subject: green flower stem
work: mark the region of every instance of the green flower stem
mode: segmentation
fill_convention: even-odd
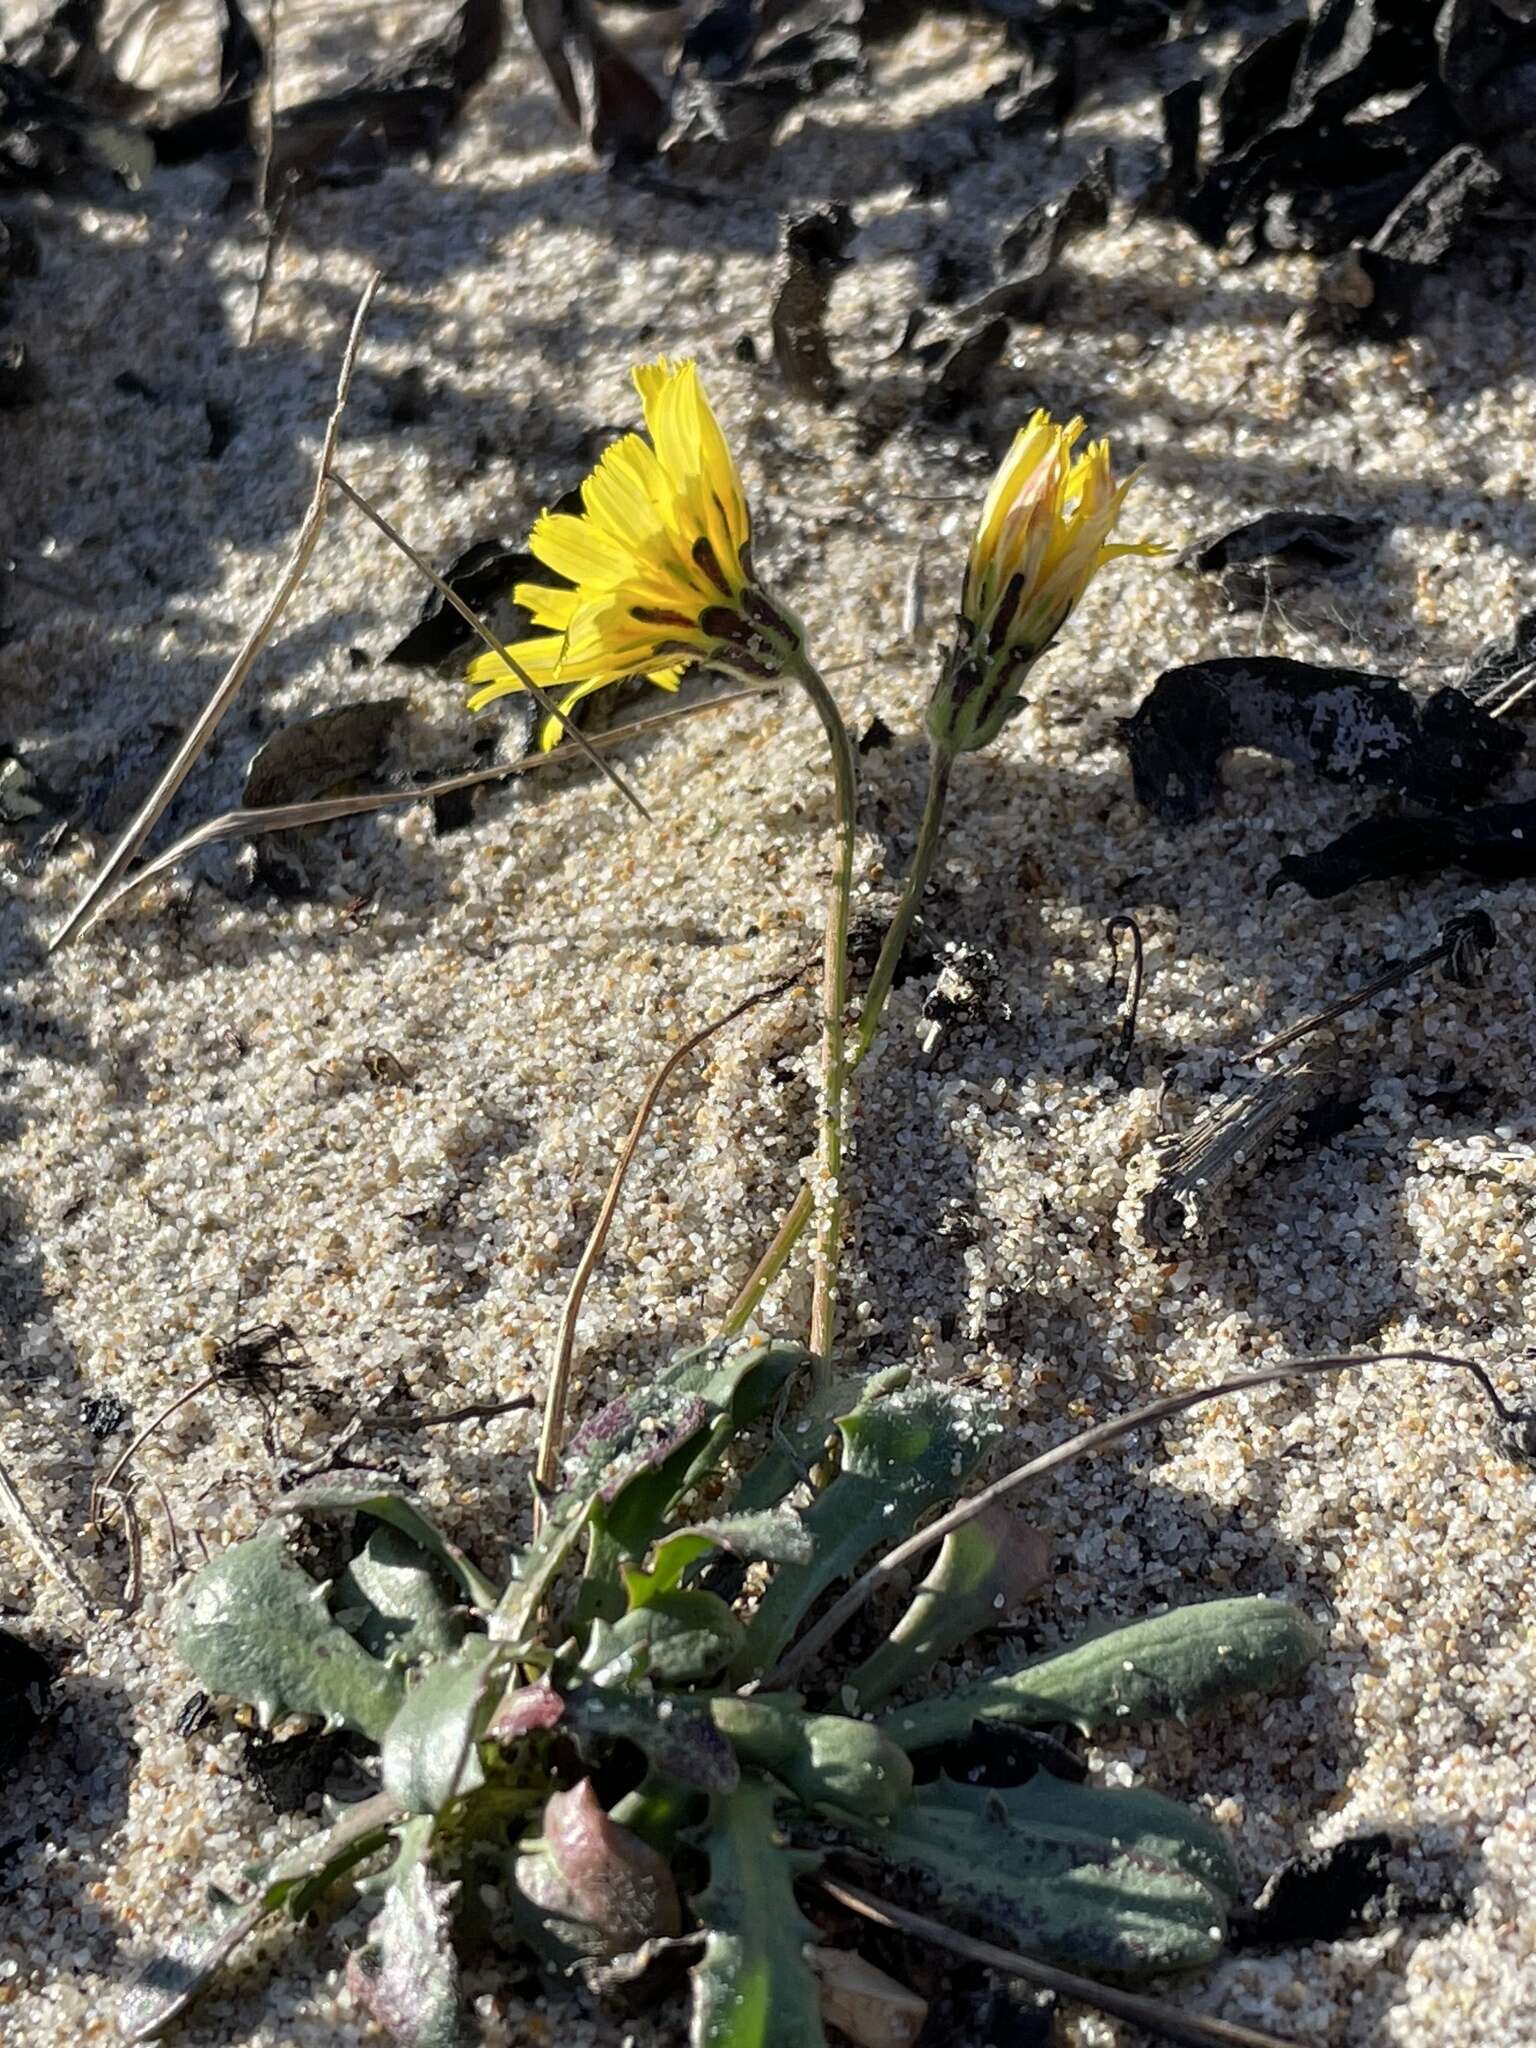
[[[846,1083],[849,1071],[846,1042],[847,958],[857,819],[857,770],[851,739],[830,689],[802,650],[788,671],[810,697],[826,733],[833,769],[838,838],[824,934],[822,1085],[816,1181],[809,1193],[818,1220],[809,1347],[814,1357],[812,1392],[823,1390],[830,1381],[843,1205],[841,1184]]]
[[[937,744],[931,752],[929,783],[916,847],[894,918],[886,934],[846,1062],[844,1080],[852,1076],[867,1055],[876,1038],[897,968],[925,889],[939,842],[954,756]],[[813,1189],[803,1187],[772,1241],[735,1301],[723,1326],[723,1334],[736,1335],[749,1324],[763,1298],[782,1272],[810,1219],[814,1204]]]

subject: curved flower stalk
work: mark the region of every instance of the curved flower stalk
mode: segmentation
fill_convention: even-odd
[[[1042,409],[1017,434],[984,500],[965,571],[959,630],[927,710],[931,762],[928,789],[913,859],[848,1051],[847,1071],[851,1076],[871,1049],[937,851],[953,763],[959,755],[989,745],[1021,706],[1023,685],[1032,666],[1050,647],[1100,566],[1121,557],[1167,553],[1158,541],[1111,542],[1110,538],[1134,476],[1115,482],[1107,440],[1092,441],[1080,457],[1071,454],[1085,426],[1080,417],[1059,426]],[[783,1268],[811,1217],[811,1196],[803,1191],[733,1305],[724,1327],[731,1335],[744,1328]]]
[[[471,711],[525,687],[529,676],[552,694],[562,714],[597,689],[637,675],[674,690],[685,667],[700,662],[753,683],[776,678],[800,684],[814,704],[827,736],[834,774],[838,843],[829,895],[824,948],[822,1098],[813,1203],[819,1218],[810,1343],[824,1377],[835,1316],[837,1254],[840,1240],[847,953],[857,800],[855,755],[833,695],[805,652],[803,627],[791,611],[766,593],[752,566],[750,513],[735,462],[699,381],[696,363],[660,360],[632,371],[650,439],[628,434],[608,449],[582,487],[580,514],[545,512],[533,527],[530,550],[564,584],[519,584],[514,595],[544,630],[508,648],[511,663],[492,652],[470,664]],[[546,750],[559,739],[559,721],[546,718],[540,736]]]
[[[518,584],[514,596],[542,630],[508,649],[516,665],[556,695],[562,712],[602,687],[639,675],[673,691],[685,667],[698,661],[755,680],[797,673],[803,658],[803,631],[792,613],[768,598],[753,573],[749,508],[733,458],[700,384],[696,363],[661,360],[633,370],[650,440],[629,433],[608,449],[581,488],[581,513],[545,512],[534,525],[529,549],[562,584]],[[523,678],[496,654],[486,653],[470,664],[472,712],[525,687]],[[559,722],[548,718],[541,729],[541,746],[551,748],[559,738]]]

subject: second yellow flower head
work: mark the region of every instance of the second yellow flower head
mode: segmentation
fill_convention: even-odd
[[[954,754],[988,745],[1019,704],[1021,687],[1029,668],[1050,645],[1100,566],[1116,557],[1165,553],[1161,544],[1145,541],[1118,543],[1109,541],[1133,477],[1115,483],[1107,440],[1092,441],[1081,455],[1072,454],[1085,425],[1079,417],[1061,426],[1039,410],[1017,435],[988,492],[973,540],[963,587],[961,636],[928,709],[931,735]]]

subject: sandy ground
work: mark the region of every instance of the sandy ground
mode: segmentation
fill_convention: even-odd
[[[907,424],[873,451],[860,423],[939,241],[979,255],[1059,174],[1026,145],[978,158],[966,130],[978,83],[1007,71],[990,30],[940,19],[880,58],[877,94],[816,107],[725,211],[614,186],[584,160],[519,41],[437,168],[303,203],[254,347],[242,347],[261,244],[199,167],[105,207],[37,201],[45,276],[14,300],[48,395],[3,423],[6,547],[38,582],[10,586],[0,730],[53,785],[78,795],[113,762],[158,761],[201,703],[275,576],[302,505],[348,316],[371,265],[386,272],[345,433],[347,470],[432,557],[523,527],[635,413],[626,365],[653,352],[696,353],[748,479],[765,571],[805,617],[857,731],[882,716],[895,740],[866,756],[860,902],[883,908],[909,848],[924,766],[919,727],[976,497],[1023,410],[1080,408],[1144,469],[1131,527],[1179,543],[1274,503],[1371,512],[1387,522],[1373,571],[1256,619],[1179,573],[1137,565],[1101,580],[1004,743],[962,766],[928,918],[934,934],[996,949],[1008,1005],[916,1058],[920,982],[903,989],[860,1088],[848,1355],[978,1380],[1007,1408],[1016,1456],[1095,1414],[1256,1361],[1315,1350],[1428,1344],[1482,1359],[1513,1398],[1531,1398],[1529,891],[1446,880],[1365,889],[1326,905],[1263,890],[1276,858],[1342,829],[1361,803],[1256,757],[1236,763],[1219,813],[1172,832],[1139,811],[1111,727],[1168,664],[1258,646],[1443,681],[1532,597],[1536,392],[1518,301],[1488,297],[1475,262],[1435,285],[1413,341],[1334,349],[1297,338],[1307,265],[1231,269],[1158,223],[1119,224],[1079,245],[1050,329],[1020,328],[984,419],[941,433]],[[312,1824],[264,1807],[229,1722],[188,1740],[174,1726],[193,1685],[169,1643],[173,1560],[161,1497],[192,1554],[251,1531],[290,1464],[317,1458],[358,1402],[446,1404],[539,1392],[564,1289],[643,1081],[680,1035],[814,948],[831,808],[814,719],[795,703],[725,712],[628,754],[653,827],[586,776],[490,793],[469,830],[438,839],[425,806],[335,833],[318,856],[315,900],[275,902],[221,854],[54,959],[45,950],[105,842],[87,832],[38,863],[4,847],[0,1453],[103,1610],[91,1626],[6,1535],[4,1618],[59,1661],[59,1717],[5,1791],[0,2029],[17,2048],[107,2039],[121,1984],[215,1878]],[[1362,1939],[1230,1962],[1176,1996],[1307,2043],[1458,2048],[1536,2040],[1535,1504],[1531,1473],[1494,1449],[1467,1384],[1447,1369],[1386,1368],[1213,1408],[1070,1477],[1037,1503],[1059,1566],[1043,1634],[1216,1591],[1285,1592],[1325,1623],[1329,1650],[1299,1696],[1107,1751],[1106,1766],[1203,1803],[1230,1832],[1252,1885],[1290,1852],[1379,1826],[1401,1835],[1405,1886],[1461,1903]],[[807,996],[755,1013],[679,1083],[642,1154],[581,1328],[593,1399],[712,1326],[767,1239],[811,1141],[813,1004]],[[1350,1027],[1367,1091],[1361,1122],[1246,1190],[1186,1257],[1148,1248],[1136,1227],[1161,1112],[1185,1125],[1226,1060],[1482,903],[1503,939],[1484,988],[1397,996]],[[407,690],[411,767],[446,770],[472,758],[457,689],[375,663],[415,615],[418,581],[360,520],[336,510],[309,580],[171,821],[182,826],[235,800],[252,745],[298,715]],[[121,1534],[87,1527],[90,1481],[129,1439],[92,1439],[86,1401],[114,1394],[138,1424],[198,1375],[236,1322],[290,1323],[314,1369],[283,1393],[273,1450],[254,1402],[212,1396],[178,1414],[141,1458],[146,1596],[126,1615]],[[776,210],[832,193],[853,205],[862,233],[831,318],[851,404],[829,418],[793,400],[734,343],[765,335]],[[466,1431],[370,1438],[492,1568],[521,1529],[533,1421],[515,1414]],[[177,2039],[312,2048],[370,2037],[340,1990],[337,1931],[299,1937],[204,2004]],[[1115,1082],[1103,924],[1130,910],[1148,940],[1140,1064]],[[482,1988],[490,2041],[618,2041],[623,2029]],[[337,54],[299,17],[284,97],[337,77]],[[1067,149],[1152,132],[1151,101],[1129,101],[1074,127]],[[920,550],[930,624],[903,641],[902,596]],[[808,1301],[797,1270],[766,1319],[796,1332]],[[918,159],[951,166],[948,199],[911,198]],[[398,425],[400,378],[420,369],[425,414]],[[210,398],[237,423],[223,456],[207,457]]]

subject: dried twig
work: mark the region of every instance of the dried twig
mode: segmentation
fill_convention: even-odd
[[[1429,1350],[1410,1349],[1378,1354],[1331,1355],[1309,1360],[1290,1361],[1175,1395],[1166,1396],[1089,1427],[1004,1476],[901,1543],[863,1574],[759,1683],[762,1690],[786,1689],[872,1596],[953,1532],[1041,1478],[1122,1438],[1219,1398],[1290,1381],[1379,1365],[1406,1363],[1447,1365],[1470,1373],[1478,1382],[1506,1430],[1530,1431],[1532,1417],[1505,1405],[1485,1370],[1476,1362]]]
[[[67,1591],[89,1621],[99,1619],[99,1609],[72,1566],[37,1520],[13,1482],[4,1464],[0,1460],[0,1512],[22,1542],[29,1548],[52,1577]]]
[[[334,405],[323,437],[313,491],[292,552],[275,591],[230,666],[141,807],[120,836],[68,920],[50,942],[53,950],[88,931],[102,914],[103,900],[136,854],[196,762],[240,690],[261,651],[302,582],[324,524],[333,459],[366,320],[383,275],[376,270],[367,282],[355,311],[338,378]]]
[[[1105,937],[1111,949],[1111,970],[1105,992],[1113,992],[1118,976],[1120,933],[1129,932],[1132,944],[1132,960],[1127,1010],[1121,1026],[1120,1040],[1115,1059],[1116,1070],[1122,1079],[1128,1068],[1134,1045],[1144,981],[1144,941],[1137,919],[1127,913],[1120,913],[1107,920]]]
[[[315,825],[433,800],[451,793],[527,774],[554,765],[567,766],[577,749],[564,745],[548,753],[536,753],[515,761],[464,772],[422,785],[284,805],[233,809],[202,823],[121,881],[98,903],[92,921],[107,916],[125,897],[165,875],[193,853],[226,840]],[[732,691],[632,720],[588,739],[593,749],[612,748],[685,719],[777,691],[777,683]]]
[[[335,485],[394,546],[432,583],[442,597],[462,616],[488,648],[496,653],[544,712],[558,721],[561,727],[633,808],[650,823],[652,814],[611,764],[601,757],[583,731],[515,659],[503,643],[467,603],[383,515],[336,470],[330,476]]]
[[[476,1402],[448,1411],[384,1410],[358,1416],[356,1420],[362,1429],[385,1428],[408,1430],[452,1426],[469,1421],[494,1419],[506,1414],[526,1410],[534,1404],[530,1395],[499,1402]]]
[[[1026,1981],[1074,2002],[1139,2025],[1155,2035],[1186,2048],[1288,2048],[1283,2039],[1222,2020],[1181,2012],[1162,2001],[1103,1984],[964,1934],[917,1913],[878,1898],[854,1886],[824,1876],[817,1879],[819,1890],[836,1903],[887,1930],[913,1935],[966,1960]]]
[[[619,1155],[599,1212],[570,1283],[558,1333],[536,1461],[535,1534],[542,1521],[542,1498],[557,1484],[577,1323],[584,1294],[607,1239],[626,1177],[640,1141],[666,1085],[676,1070],[714,1035],[760,1005],[782,995],[804,977],[806,967],[783,979],[742,999],[722,1017],[690,1034],[666,1059],[647,1087]]]
[[[1170,1142],[1168,1160],[1144,1201],[1142,1219],[1144,1232],[1154,1243],[1172,1247],[1204,1229],[1221,1194],[1231,1185],[1260,1169],[1283,1128],[1320,1098],[1339,1074],[1338,1050],[1330,1039],[1314,1045],[1294,1062],[1272,1074],[1250,1080],[1206,1109],[1185,1135]]]
[[[1251,1056],[1255,1059],[1273,1054],[1313,1031],[1333,1022],[1375,996],[1407,981],[1412,975],[1448,960],[1450,978],[1459,986],[1474,986],[1485,970],[1486,957],[1497,944],[1497,931],[1485,911],[1477,910],[1448,920],[1436,945],[1388,968],[1351,994],[1263,1043]]]

